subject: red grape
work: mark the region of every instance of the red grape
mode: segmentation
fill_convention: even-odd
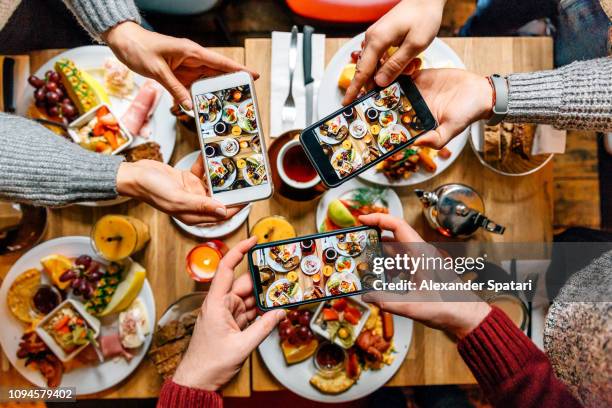
[[[50,92],[55,92],[58,88],[57,84],[54,82],[47,82],[45,86],[45,89]]]
[[[59,95],[55,92],[50,91],[45,94],[45,95],[47,103],[52,104],[50,105],[57,104],[59,101]]]
[[[58,116],[59,116],[60,112],[58,106],[50,106],[52,107],[48,107],[47,111],[48,115],[53,117]]]
[[[75,261],[75,263],[77,266],[81,266],[86,269],[89,268],[90,265],[92,261],[92,258],[88,255],[80,255]]]
[[[361,51],[360,50],[356,50],[352,52],[351,53],[350,55],[353,62],[356,63],[359,59],[361,55]]]
[[[34,93],[34,97],[36,101],[45,101],[45,93],[44,89],[37,89]]]
[[[44,80],[41,79],[34,75],[30,75],[28,78],[28,81],[30,85],[37,89],[42,87],[45,83]]]
[[[307,310],[303,310],[299,318],[299,324],[305,326],[309,326],[309,325],[311,318],[311,312]]]
[[[54,72],[53,70],[49,70],[45,72],[44,76],[47,81],[50,77],[50,75]]]
[[[310,331],[308,327],[306,326],[300,326],[297,331],[297,336],[303,341],[307,340],[309,336]]]
[[[68,98],[66,97],[62,100],[62,104],[71,104],[73,105],[72,101]]]
[[[44,108],[46,106],[46,102],[43,100],[37,100],[36,99],[35,104],[38,108]]]
[[[296,337],[296,331],[295,327],[289,327],[285,329],[281,335],[281,338],[289,340],[291,342],[291,339],[295,339]],[[291,343],[293,344],[295,344],[296,343]]]
[[[287,338],[290,344],[294,345],[298,345],[302,343],[302,341],[297,332],[298,331],[295,331]]]
[[[63,115],[69,118],[73,118],[75,116],[76,112],[76,108],[71,104],[62,104],[61,107]]]
[[[81,293],[85,293],[89,290],[88,289],[90,286],[86,280],[85,279],[81,279],[78,288]]]
[[[49,75],[48,79],[53,82],[55,83],[59,83],[61,79],[59,73],[55,71],[52,71]]]
[[[77,290],[80,285],[80,284],[82,280],[80,277],[78,277],[71,281],[71,287],[73,290]]]
[[[293,324],[286,318],[280,322],[278,327],[279,329],[279,331],[281,331],[287,328],[292,327],[293,327]]]
[[[64,98],[65,94],[63,90],[60,88],[56,88],[55,92],[57,93],[61,101],[62,98]]]
[[[59,279],[61,282],[65,282],[75,278],[76,277],[76,273],[71,269],[69,269],[60,276]]]
[[[300,315],[299,311],[295,310],[290,310],[287,314],[288,319],[293,323],[295,324],[298,323],[298,322]]]

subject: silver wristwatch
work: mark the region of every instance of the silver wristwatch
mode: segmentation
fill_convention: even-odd
[[[490,119],[488,120],[487,125],[493,126],[499,124],[506,116],[508,112],[509,94],[508,83],[506,78],[496,74],[490,76],[491,83],[494,89],[495,95],[495,103],[492,110],[493,113]]]

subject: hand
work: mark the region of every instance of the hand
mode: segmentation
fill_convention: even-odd
[[[415,73],[412,78],[438,123],[438,127],[418,138],[414,144],[418,146],[427,146],[437,149],[441,148],[475,121],[489,118],[492,113],[493,103],[492,88],[487,78],[461,69],[426,69]]]
[[[183,222],[190,225],[205,223],[218,222],[229,218],[236,214],[241,208],[235,208],[227,209],[224,205],[208,196],[205,185],[202,180],[204,172],[201,155],[190,171],[182,171],[157,161],[147,160],[142,160],[132,163],[127,162],[121,163],[117,175],[117,190],[120,195],[136,198],[147,203],[160,210],[169,214]]]
[[[252,293],[252,283],[249,275],[244,275],[234,281],[234,268],[240,263],[247,252],[256,242],[256,237],[241,242],[229,251],[221,261],[206,298],[203,304],[187,351],[176,371],[173,381],[181,385],[211,391],[216,391],[229,381],[239,370],[252,351],[262,342],[285,316],[285,310],[269,311],[249,326],[250,322],[256,317],[255,299]]]
[[[224,73],[244,70],[249,72],[257,79],[258,74],[230,59],[207,49],[188,39],[181,39],[152,32],[145,29],[133,22],[126,21],[113,27],[103,34],[103,39],[109,46],[117,57],[132,70],[144,76],[154,79],[164,86],[178,102],[188,109],[192,109],[192,101],[187,87],[200,78]]]
[[[473,301],[461,302],[452,302],[444,301],[436,292],[416,291],[404,295],[399,299],[394,297],[392,301],[382,292],[370,292],[362,296],[363,300],[375,303],[383,310],[416,320],[430,327],[443,330],[458,338],[463,338],[479,325],[482,320],[486,317],[490,310],[490,306],[479,299],[476,295],[462,294],[462,298],[471,297]],[[405,243],[404,253],[411,249],[408,243],[415,243],[414,248],[419,253],[428,252],[428,256],[435,256],[433,252],[438,252],[432,245],[426,252],[424,242],[417,232],[402,219],[386,214],[372,214],[359,217],[359,221],[365,225],[376,226],[384,230],[390,230],[393,234],[393,242]],[[419,281],[422,277],[418,272],[414,276],[415,280]]]
[[[440,28],[445,0],[404,0],[397,5],[367,29],[360,59],[357,64],[356,73],[343,99],[343,105],[347,105],[355,99],[363,86],[374,77],[377,86],[385,87],[392,83],[404,70],[411,60],[426,48],[434,39]],[[397,51],[382,63],[377,72],[377,66],[391,46],[398,46]]]

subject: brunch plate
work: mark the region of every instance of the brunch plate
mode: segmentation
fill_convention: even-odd
[[[173,102],[172,98],[168,92],[163,90],[156,108],[149,122],[152,133],[148,139],[134,134],[134,140],[130,147],[136,146],[149,141],[153,141],[159,143],[163,162],[168,163],[172,155],[176,140],[176,134],[175,129],[176,119],[170,112]],[[49,60],[38,69],[35,74],[38,78],[43,78],[46,71],[54,69],[55,62],[63,57],[74,61],[77,66],[88,73],[103,84],[102,75],[102,68],[105,60],[115,57],[109,47],[93,45],[74,48],[61,53]],[[131,93],[126,98],[120,98],[110,95],[111,108],[119,117],[125,112],[139,89],[144,83],[146,78],[133,72],[135,86]],[[17,107],[17,114],[28,117],[28,111],[34,103],[33,93],[35,89],[28,83]],[[79,203],[86,206],[103,206],[114,205],[129,200],[125,197],[121,197],[115,200]]]
[[[317,206],[315,222],[318,229],[326,221],[329,207],[331,202],[335,200],[349,198],[356,189],[380,189],[380,187],[373,187],[355,178],[333,189],[328,190],[321,198]],[[381,198],[386,202],[386,206],[388,213],[396,217],[403,218],[403,207],[400,198],[394,190],[386,188],[382,191]],[[378,201],[376,204],[381,205]]]
[[[24,365],[25,360],[16,358],[20,340],[24,332],[25,324],[17,320],[9,310],[7,304],[7,297],[9,289],[17,277],[30,268],[41,268],[40,259],[52,254],[62,254],[68,257],[74,257],[84,254],[90,255],[94,260],[102,261],[94,253],[89,237],[81,236],[69,236],[46,241],[25,253],[12,267],[7,274],[0,289],[0,319],[3,323],[3,328],[0,332],[0,343],[6,355],[13,366],[27,380],[38,387],[48,387],[45,379],[38,370],[32,369]],[[84,395],[103,391],[119,383],[129,376],[138,366],[146,354],[153,336],[149,334],[140,348],[132,353],[134,357],[129,362],[122,358],[115,358],[107,360],[97,366],[84,366],[64,373],[60,385],[64,387],[76,387],[76,395]],[[143,286],[137,297],[145,306],[149,314],[149,330],[153,334],[155,323],[155,303],[152,290],[146,278]],[[103,325],[103,329],[116,324],[117,315],[113,314],[100,319]],[[43,271],[41,280],[45,283],[46,275]]]
[[[251,205],[249,204],[227,221],[220,223],[205,225],[198,225],[190,226],[173,217],[174,222],[182,229],[188,233],[201,238],[218,238],[229,234],[239,228],[246,220],[250,213]],[[175,168],[181,170],[189,170],[197,159],[201,152],[198,150],[185,156],[176,163]]]
[[[327,66],[319,88],[317,114],[320,119],[343,107],[341,103],[344,93],[337,85],[341,73],[345,65],[351,61],[351,52],[361,49],[361,44],[366,34],[361,33],[350,40],[341,47],[332,58]],[[422,170],[414,173],[408,178],[391,181],[374,167],[361,174],[359,177],[372,183],[385,186],[407,186],[417,184],[430,179],[441,173],[453,163],[466,145],[469,134],[469,128],[468,128],[451,140],[446,146],[451,153],[451,157],[445,159],[435,156],[433,160],[437,167],[435,172],[431,173]],[[423,53],[423,68],[433,68],[452,67],[465,69],[465,66],[457,54],[439,38],[435,38],[431,44]]]
[[[273,259],[271,251],[272,247],[268,247],[264,248],[265,258],[268,264],[273,270],[277,272],[284,273],[294,269],[298,266],[302,259],[302,255],[301,248],[299,244],[288,244],[281,247],[287,248],[288,252],[289,258],[296,256],[298,257],[298,261],[293,268],[289,269],[287,268],[275,259]]]
[[[280,338],[278,330],[274,330],[260,345],[258,349],[265,364],[274,377],[285,387],[302,397],[315,401],[326,403],[337,403],[351,401],[367,396],[386,384],[397,371],[405,360],[411,342],[413,324],[412,320],[394,315],[393,320],[395,333],[393,343],[395,352],[391,354],[393,361],[390,365],[383,366],[380,370],[363,370],[359,379],[351,388],[337,395],[333,395],[322,393],[310,384],[309,380],[317,371],[312,358],[292,365],[286,365],[282,350],[279,346]]]

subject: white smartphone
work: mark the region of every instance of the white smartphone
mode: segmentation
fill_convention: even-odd
[[[252,76],[246,72],[237,72],[220,76],[203,79],[192,84],[191,88],[196,124],[206,171],[206,177],[212,197],[227,206],[232,206],[269,198],[272,194],[273,189],[264,137],[262,132]]]

